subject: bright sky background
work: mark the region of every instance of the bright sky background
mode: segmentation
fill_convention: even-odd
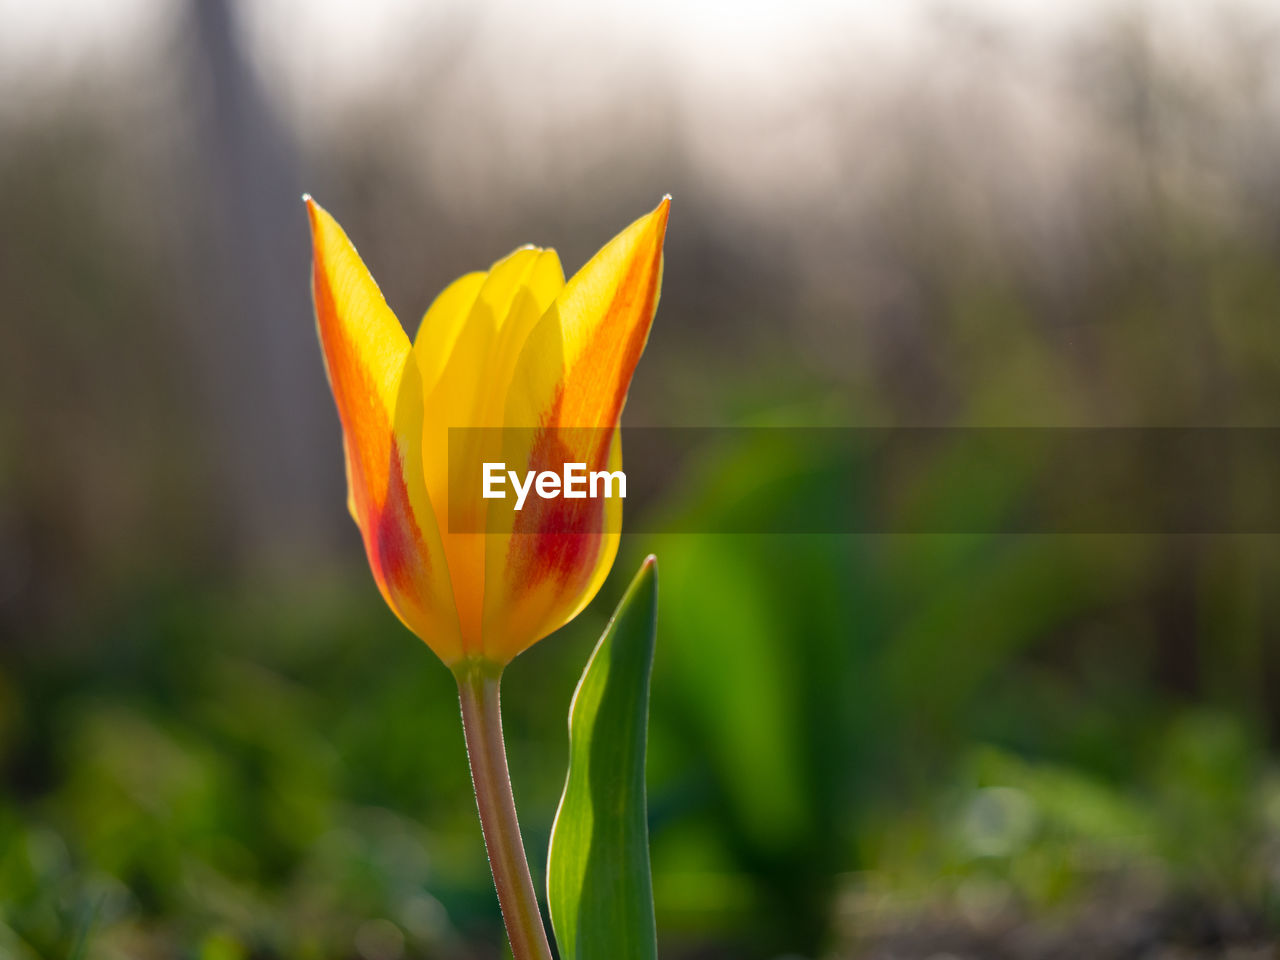
[[[805,58],[838,39],[880,49],[908,50],[921,34],[920,26],[939,11],[962,11],[1005,26],[1027,39],[1044,39],[1107,11],[1159,8],[1159,20],[1174,26],[1210,14],[1217,5],[1213,0],[1076,0],[1067,3],[1042,0],[796,0],[780,3],[746,0],[620,0],[608,3],[547,0],[537,3],[497,0],[480,8],[486,31],[501,46],[554,49],[571,60],[606,60],[622,49],[670,59],[671,65],[695,74],[736,74],[745,69],[802,68]],[[254,44],[267,59],[297,68],[306,61],[324,63],[310,72],[334,93],[354,92],[385,79],[386,72],[414,52],[404,48],[414,33],[405,23],[448,21],[451,12],[476,9],[466,0],[267,0],[241,1],[241,16]],[[142,46],[158,41],[183,6],[173,0],[0,0],[0,77],[20,76],[27,88],[128,59]],[[1268,0],[1235,0],[1236,6],[1264,13],[1275,8]]]
[[[809,0],[613,0],[607,2],[496,0],[239,0],[237,8],[246,48],[281,113],[299,135],[348,135],[367,106],[392,98],[406,152],[453,183],[452,201],[467,205],[466,189],[521,191],[520,177],[542,183],[551,174],[570,181],[609,156],[573,147],[582,130],[604,131],[619,151],[655,122],[680,125],[680,143],[714,188],[762,208],[776,202],[811,205],[813,216],[830,213],[832,186],[846,187],[849,131],[873,131],[903,108],[896,91],[928,89],[942,110],[929,121],[939,130],[952,122],[946,103],[983,104],[978,88],[999,115],[1019,124],[1016,141],[1022,179],[1051,185],[1098,147],[1073,124],[1069,97],[1059,97],[1056,48],[1095,28],[1141,12],[1149,43],[1171,43],[1183,68],[1215,75],[1233,66],[1209,30],[1233,8],[1280,37],[1280,6],[1273,0]],[[174,42],[190,0],[0,0],[0,117],[40,115],[46,101],[68,100],[64,88],[135,93],[167,80],[153,69],[183,52]],[[1003,176],[998,130],[971,151],[993,177]],[[891,152],[859,149],[858,176],[874,177],[878,165],[897,163]],[[989,56],[986,41],[1013,52],[1011,59]],[[463,69],[433,74],[433,65],[452,59]],[[1263,92],[1280,111],[1280,88]],[[665,110],[657,120],[631,114]]]

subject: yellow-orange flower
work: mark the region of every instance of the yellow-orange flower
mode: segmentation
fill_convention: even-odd
[[[320,342],[344,434],[349,510],[361,530],[372,573],[389,607],[448,665],[479,658],[500,665],[576,616],[597,592],[617,554],[622,509],[615,499],[595,504],[601,514],[579,534],[546,524],[529,529],[512,520],[497,533],[450,532],[448,439],[450,427],[512,427],[534,444],[551,429],[583,446],[564,458],[617,470],[621,455],[617,427],[632,375],[647,340],[659,296],[669,199],[622,231],[566,283],[554,250],[522,247],[484,272],[469,273],[448,286],[428,309],[412,344],[339,224],[307,196],[313,243],[313,292]],[[453,516],[483,516],[486,506],[477,488],[467,502],[453,504]]]

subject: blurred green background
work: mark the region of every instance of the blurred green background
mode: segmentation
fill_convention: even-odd
[[[629,425],[1280,426],[1280,17],[1263,3],[970,3],[541,5],[121,0],[34,4],[0,1],[0,878],[0,956],[10,959],[498,958],[505,948],[469,786],[451,676],[381,603],[344,507],[339,432],[309,314],[304,188],[339,217],[407,325],[449,280],[528,241],[557,247],[569,271],[667,191],[674,195],[662,305],[626,411]],[[514,663],[503,686],[513,782],[537,875],[565,770],[567,702],[592,643],[643,554],[659,554],[662,595],[649,762],[655,891],[666,958],[1268,957],[1280,926],[1280,544],[1275,536],[632,536],[590,610]],[[816,515],[840,510],[848,492],[799,485],[804,465],[754,461],[726,448],[668,482],[659,510],[767,510],[805,496]],[[941,459],[924,479],[958,510],[991,494]],[[766,498],[740,478],[768,477]]]

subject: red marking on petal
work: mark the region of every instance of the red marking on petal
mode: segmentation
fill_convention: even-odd
[[[421,610],[426,595],[427,580],[430,570],[428,553],[409,498],[398,443],[392,438],[387,491],[383,502],[370,519],[366,547],[375,577],[394,597],[397,604],[410,604]]]
[[[508,568],[514,581],[526,589],[550,577],[565,586],[576,587],[590,580],[600,549],[605,518],[603,498],[568,499],[562,496],[552,499],[539,498],[535,492],[527,499],[523,508],[515,517],[508,552]],[[588,473],[605,468],[614,430],[555,430],[543,428],[539,430],[530,455],[529,469],[539,472],[546,470],[561,474],[566,462],[584,462]],[[574,449],[569,439],[585,441],[589,450]]]

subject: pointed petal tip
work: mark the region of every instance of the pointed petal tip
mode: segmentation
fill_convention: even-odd
[[[651,215],[654,219],[656,223],[655,229],[660,236],[664,237],[669,217],[669,213],[671,198],[671,194],[666,194],[662,199]]]
[[[320,206],[309,193],[303,193],[302,199],[306,208],[312,232],[314,238],[318,230],[318,219],[323,210]]]

